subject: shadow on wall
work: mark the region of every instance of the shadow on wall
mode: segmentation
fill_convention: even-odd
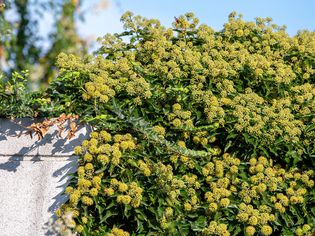
[[[33,140],[25,140],[25,137],[21,136],[19,140],[19,135],[26,129],[22,128],[30,125],[35,121],[31,119],[22,119],[16,122],[8,119],[0,119],[0,156],[10,156],[7,162],[0,164],[0,170],[4,170],[11,171],[15,172],[20,164],[20,161],[23,161],[23,155],[33,154],[33,156],[38,155],[38,142]],[[25,146],[21,146],[18,144],[23,144],[23,142]]]
[[[70,140],[58,137],[58,131],[56,127],[52,127],[42,140],[39,140],[35,137],[32,138],[28,135],[22,133],[28,130],[25,128],[33,123],[40,122],[39,118],[35,120],[33,119],[22,118],[14,121],[7,119],[0,119],[0,156],[10,156],[9,160],[5,163],[0,163],[0,170],[12,171],[15,172],[20,164],[21,161],[23,161],[25,156],[31,156],[33,157],[32,161],[40,161],[42,157],[51,156],[57,157],[66,156],[72,156],[74,147],[80,145],[83,140],[86,139],[91,131],[90,127],[83,125],[79,125],[75,137]]]
[[[58,131],[57,127],[52,127],[42,140],[37,140],[37,136],[32,138],[28,135],[20,134],[25,131],[27,126],[41,121],[32,119],[19,119],[14,121],[7,119],[0,119],[0,177],[9,176],[10,180],[15,186],[8,186],[8,188],[18,189],[22,182],[27,185],[25,189],[32,192],[31,197],[36,196],[35,203],[36,209],[32,210],[38,212],[34,215],[41,216],[46,223],[54,212],[66,201],[66,197],[63,193],[69,181],[69,174],[75,172],[77,165],[77,157],[73,156],[73,148],[81,144],[83,140],[87,139],[91,131],[91,127],[80,124],[74,138],[70,140],[58,137]],[[29,176],[25,176],[25,180],[19,181],[13,180],[22,173],[31,173],[36,170],[37,172],[33,177]],[[42,231],[38,231],[36,235],[44,235]],[[37,179],[41,180],[34,183],[28,183]],[[10,209],[10,211],[23,210],[24,209]],[[0,194],[5,191],[4,186],[2,191],[0,187]],[[44,224],[36,226],[43,228]],[[4,197],[0,197],[0,203],[2,201]],[[42,216],[46,211],[47,215]],[[2,214],[0,209],[0,215]]]

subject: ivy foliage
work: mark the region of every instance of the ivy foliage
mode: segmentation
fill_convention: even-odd
[[[21,73],[15,72],[12,73],[12,77],[6,81],[4,75],[0,75],[0,117],[7,117],[11,118],[20,117],[36,117],[36,110],[40,107],[45,103],[45,98],[41,98],[41,94],[38,92],[29,93],[27,87],[28,79],[28,75],[29,77],[28,71],[22,71]]]
[[[152,125],[161,125],[175,137],[177,132],[192,136],[196,130],[206,130],[208,138],[226,151],[236,153],[246,161],[252,156],[264,155],[280,163],[293,166],[299,163],[309,167],[314,166],[314,140],[315,136],[314,127],[315,97],[314,78],[314,55],[315,51],[314,32],[303,31],[291,38],[284,29],[273,24],[270,19],[257,18],[257,22],[245,22],[233,12],[222,31],[216,32],[206,25],[198,25],[198,19],[191,14],[178,18],[174,23],[174,28],[165,29],[157,20],[149,20],[127,13],[122,18],[126,31],[120,34],[108,35],[100,39],[102,46],[93,57],[89,56],[82,60],[73,55],[60,54],[58,60],[61,74],[51,87],[51,91],[58,94],[50,99],[63,109],[80,114],[85,112],[96,121],[100,115],[117,119],[111,108],[114,102],[122,110],[128,110],[136,117],[140,117]],[[207,146],[206,141],[194,139],[196,143]]]
[[[121,17],[125,30],[122,34],[107,35],[99,40],[103,46],[92,55],[83,58],[63,53],[58,56],[59,75],[37,99],[28,99],[39,104],[32,109],[41,116],[57,116],[63,113],[75,113],[95,128],[90,138],[74,149],[75,153],[80,156],[79,167],[66,191],[70,200],[56,212],[62,221],[67,214],[73,216],[68,226],[75,232],[85,235],[303,235],[310,234],[315,225],[314,191],[315,119],[315,38],[314,32],[302,31],[292,37],[287,34],[284,27],[277,26],[268,18],[257,18],[255,22],[247,22],[232,12],[222,31],[215,31],[206,25],[200,25],[198,20],[191,12],[176,18],[171,29],[163,27],[158,20],[141,18],[128,12]],[[9,101],[10,96],[5,96],[7,84],[3,84],[0,94],[4,97],[2,102]],[[11,114],[18,114],[16,109]]]
[[[311,204],[314,199],[314,172],[307,170],[314,168],[315,106],[314,68],[315,40],[313,32],[302,31],[294,37],[289,36],[283,27],[276,26],[268,19],[257,18],[256,22],[246,22],[234,13],[229,16],[229,20],[221,31],[216,32],[206,25],[198,25],[198,20],[191,12],[176,19],[172,28],[165,28],[156,20],[149,20],[128,12],[122,16],[125,32],[106,36],[100,39],[102,46],[94,55],[81,59],[73,55],[60,54],[58,60],[60,75],[50,88],[49,97],[60,111],[67,109],[80,115],[98,131],[91,133],[91,139],[84,142],[74,150],[80,157],[79,168],[66,192],[70,199],[57,213],[61,216],[72,212],[74,218],[71,227],[82,235],[290,235],[308,235],[314,227],[315,209]]]

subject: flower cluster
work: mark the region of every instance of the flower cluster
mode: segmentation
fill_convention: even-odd
[[[136,184],[138,183],[132,182],[128,185],[128,184],[117,181],[116,179],[112,179],[111,182],[111,189],[116,190],[121,194],[117,196],[117,203],[122,204],[129,205],[129,204],[134,208],[138,208],[140,205],[142,199],[142,195],[143,189]],[[106,193],[108,190],[106,191],[105,189]]]
[[[202,231],[202,234],[205,235],[212,235],[225,236],[229,236],[230,234],[227,228],[227,226],[228,225],[220,223],[219,225],[216,221],[212,221],[208,224],[210,225]]]
[[[184,111],[179,103],[175,103],[172,107],[172,112],[168,114],[168,118],[171,124],[175,127],[179,127],[183,126],[192,127],[194,126],[193,122],[190,118],[191,116],[191,112],[189,111]]]
[[[115,228],[113,228],[109,234],[106,235],[111,236],[128,236],[131,235],[127,232],[121,229]]]

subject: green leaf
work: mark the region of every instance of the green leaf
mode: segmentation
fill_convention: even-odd
[[[204,216],[199,216],[197,220],[192,222],[191,223],[191,229],[194,231],[200,232],[201,231],[207,226],[207,218]]]
[[[100,220],[101,218],[100,223],[106,222],[106,220],[112,216],[118,215],[118,212],[114,212],[109,210],[107,210],[105,215],[104,216],[100,215]]]

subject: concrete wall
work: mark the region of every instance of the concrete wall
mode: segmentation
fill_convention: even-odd
[[[39,142],[37,138],[24,135],[18,137],[21,131],[26,130],[21,126],[27,126],[37,121],[29,119],[19,119],[13,122],[7,119],[0,119],[0,236],[40,236],[47,235],[47,223],[52,216],[54,211],[66,200],[62,193],[66,186],[68,179],[67,174],[75,171],[77,163],[77,157],[73,156],[73,148],[81,143],[87,136],[90,131],[87,127],[80,126],[74,138],[70,140],[57,137],[57,127],[52,127],[49,133]]]

